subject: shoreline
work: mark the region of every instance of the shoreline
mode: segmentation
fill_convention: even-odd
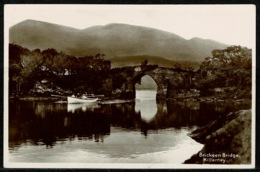
[[[183,164],[238,164],[243,163],[247,164],[251,162],[251,152],[248,152],[251,150],[250,143],[251,135],[251,130],[245,130],[251,126],[251,117],[252,115],[251,110],[238,110],[240,111],[233,112],[223,115],[221,115],[215,120],[202,127],[200,127],[188,134],[193,140],[204,145],[202,149],[197,153],[191,156],[191,158],[184,161]],[[52,100],[54,101],[61,100],[66,98],[66,96],[62,97],[44,96],[22,96],[20,97],[9,97],[9,99],[13,99],[25,101],[48,101]],[[104,97],[104,100],[100,101],[101,104],[124,103],[133,102],[135,99],[119,99]],[[184,99],[180,99],[180,101],[192,101],[203,102],[202,99],[206,99],[206,97],[199,97],[196,99],[192,98]],[[243,98],[245,99],[239,99],[239,102],[250,101],[250,99]],[[223,101],[238,101],[235,99],[226,99]],[[165,99],[167,101],[179,101],[178,99],[173,100]],[[234,143],[236,145],[240,145],[240,147],[233,147]],[[212,101],[211,103],[216,103]],[[215,97],[211,97],[212,99]],[[246,138],[246,140],[242,139]]]
[[[242,110],[234,112],[230,112],[229,114],[222,116],[205,126],[197,129],[190,133],[189,132],[189,136],[196,141],[205,145],[198,153],[191,156],[191,158],[186,160],[183,164],[249,164],[252,162],[251,147],[251,134],[252,114],[251,109],[247,110]]]
[[[218,102],[233,101],[240,102],[247,101],[251,101],[251,99],[247,98],[219,98],[212,96],[205,96],[203,97],[192,97],[174,98],[157,98],[158,100],[175,101],[191,101],[208,102]],[[50,100],[65,100],[66,98],[66,96],[62,97],[46,96],[23,96],[17,97],[13,96],[9,96],[9,99],[13,100],[13,99],[29,101],[33,101]],[[118,99],[127,100],[132,100],[134,99],[130,99],[111,97],[105,97],[102,99],[107,100],[120,100]]]

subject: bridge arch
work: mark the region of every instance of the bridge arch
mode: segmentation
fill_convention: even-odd
[[[149,75],[145,74],[147,75],[143,75],[139,80],[141,82],[136,82],[135,87],[139,89],[146,89],[157,90],[158,84],[157,84],[155,79]]]
[[[156,98],[156,95],[158,87],[156,82],[155,81],[151,76],[147,75],[143,75],[139,80],[141,82],[136,82],[135,85],[135,98],[141,99],[144,98],[150,98],[148,99],[153,98],[151,99]]]
[[[179,69],[154,66],[149,66],[143,67],[137,66],[133,68],[126,68],[124,72],[120,74],[125,78],[120,89],[121,93],[120,94],[122,98],[136,98],[136,90],[135,86],[137,83],[141,83],[141,78],[147,75],[147,76],[151,77],[156,84],[157,86],[156,98],[160,99],[169,98],[174,98],[179,96],[179,91],[181,91],[184,89],[188,89],[192,86],[191,79],[193,73],[191,72]]]
[[[156,73],[150,72],[143,72],[141,73],[140,73],[133,77],[131,83],[132,81],[133,86],[133,90],[136,94],[136,84],[141,84],[141,82],[142,78],[147,76],[148,77],[152,79],[156,85],[156,98],[160,97],[160,94],[163,92],[164,88],[162,82],[156,75]]]

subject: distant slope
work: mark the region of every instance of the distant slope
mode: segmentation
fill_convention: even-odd
[[[112,63],[112,67],[128,66],[139,65],[145,60],[148,60],[148,64],[160,64],[161,66],[168,67],[172,67],[178,63],[183,65],[184,66],[190,66],[195,68],[199,66],[200,64],[199,62],[195,61],[190,61],[180,60],[178,61],[166,59],[162,57],[152,56],[145,55],[141,55],[139,56],[125,56],[112,58],[110,59]]]
[[[43,22],[31,20],[27,20],[25,21],[20,23],[10,28],[9,37],[9,42],[18,44],[30,49],[34,49],[38,48],[42,49],[53,48],[60,50],[65,51],[69,50],[78,39],[78,34],[79,30],[77,29],[72,28]]]
[[[194,38],[190,40],[187,40],[175,34],[151,28],[145,27],[122,24],[111,24],[103,26],[94,26],[82,30],[59,25],[38,21],[30,20],[26,20],[11,27],[9,41],[31,49],[41,48],[39,49],[54,48],[77,56],[90,55],[94,55],[98,53],[105,53],[107,59],[115,59],[112,61],[123,61],[118,58],[128,58],[127,60],[129,63],[129,56],[139,56],[139,57],[144,55],[156,57],[164,57],[158,63],[166,64],[165,60],[174,61],[184,61],[201,62],[205,57],[210,56],[210,52],[214,49],[221,49],[227,47],[227,45],[211,40],[207,40],[199,38]]]

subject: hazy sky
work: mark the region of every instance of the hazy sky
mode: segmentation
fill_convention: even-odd
[[[207,39],[212,39],[227,44],[247,46],[251,48],[254,47],[255,41],[255,5],[5,5],[5,29],[24,20],[31,19],[49,22],[73,27],[81,29],[96,25],[105,25],[111,23],[121,23],[144,26],[155,28],[177,34],[188,40],[193,37],[199,37]]]

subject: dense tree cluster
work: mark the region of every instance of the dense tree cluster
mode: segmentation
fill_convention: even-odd
[[[48,87],[53,88],[58,87],[62,90],[68,90],[72,93],[86,93],[103,94],[107,92],[110,94],[112,90],[121,89],[128,78],[132,76],[134,72],[134,66],[130,67],[124,67],[111,69],[111,63],[109,60],[105,60],[105,54],[97,54],[94,56],[90,56],[76,57],[53,49],[39,50],[41,49],[30,50],[15,44],[9,44],[9,83],[10,93],[14,93],[18,94],[22,93],[27,94],[34,88],[36,83],[49,83]],[[182,85],[179,87],[186,88],[194,87],[203,91],[216,88],[227,88],[233,87],[238,88],[241,90],[251,90],[252,68],[252,50],[245,47],[237,46],[232,46],[222,50],[212,50],[212,57],[207,57],[201,64],[200,69],[196,72],[192,67],[173,66],[173,69],[183,71],[183,70],[192,72],[195,77],[183,77],[188,79],[188,86]],[[157,65],[147,65],[149,61],[145,60],[139,65],[143,71],[158,67]],[[175,82],[174,79],[170,83]]]
[[[212,57],[207,57],[201,64],[197,81],[197,87],[201,89],[206,89],[220,87],[236,87],[242,89],[247,89],[245,88],[251,89],[252,69],[252,50],[245,47],[237,46],[232,46],[222,50],[212,50]]]
[[[10,88],[10,92],[15,92],[18,94],[22,92],[26,93],[33,88],[36,82],[40,82],[46,80],[51,83],[55,86],[59,86],[76,92],[85,91],[93,92],[94,88],[98,88],[99,84],[101,84],[101,80],[105,79],[107,77],[106,73],[111,67],[111,62],[107,60],[104,60],[104,54],[99,54],[92,56],[77,57],[58,51],[54,49],[47,49],[42,51],[38,49],[31,51],[18,45],[14,44],[9,44],[9,68]]]

